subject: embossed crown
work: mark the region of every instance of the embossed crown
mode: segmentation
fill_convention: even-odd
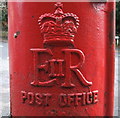
[[[76,32],[77,34],[77,29],[79,25],[79,19],[75,14],[71,13],[63,13],[62,9],[64,5],[59,2],[58,1],[55,5],[55,12],[53,13],[45,13],[45,14],[40,16],[38,22],[40,26],[40,30],[42,35],[44,39],[44,44],[54,44],[62,42],[63,44],[63,42],[67,44],[67,43],[71,43],[74,44],[74,37]]]

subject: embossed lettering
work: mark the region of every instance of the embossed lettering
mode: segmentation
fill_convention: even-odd
[[[94,91],[93,92],[93,103],[97,103],[98,101],[98,90]]]
[[[71,73],[70,69],[74,72],[75,72],[78,77],[78,78],[83,85],[86,86],[91,86],[92,84],[92,82],[87,81],[83,75],[80,71],[79,68],[83,65],[85,58],[85,57],[82,51],[77,49],[64,49],[63,51],[65,54],[66,69],[66,73],[65,82],[61,85],[64,87],[72,87],[76,86],[72,83],[71,82]],[[75,54],[79,55],[80,59],[80,62],[76,65],[72,66],[74,65],[71,65],[72,59],[71,61],[72,56],[71,58],[71,53],[75,53]]]
[[[30,105],[36,104],[40,106],[49,106],[50,98],[53,96],[49,93],[45,93],[41,94],[42,93],[37,93],[29,92],[21,91],[22,97],[22,103],[28,103]]]
[[[93,100],[92,98],[93,96],[92,97],[92,92],[88,92],[86,95],[86,100],[87,104],[91,104]]]
[[[70,93],[68,94],[62,93],[58,96],[58,100],[59,106],[63,107],[67,107],[76,106],[76,107],[80,105],[85,105],[96,104],[98,101],[98,90],[94,91],[81,93]],[[21,91],[22,99],[22,103],[26,104],[24,103],[26,103],[30,105],[37,104],[39,106],[46,106],[46,107],[50,105],[51,103],[52,105],[51,100],[51,98],[52,100],[54,96],[51,95],[53,94],[47,93],[37,93],[29,92]]]
[[[71,103],[74,102],[74,94],[68,94],[68,106],[71,106]]]
[[[59,77],[64,77],[63,68],[63,64],[64,60],[62,59],[57,59],[57,63],[59,64],[59,73],[56,75]]]
[[[33,104],[34,102],[34,97],[35,97],[33,93],[32,92],[28,92],[28,98],[29,104]]]
[[[86,93],[82,93],[82,105],[86,105]]]
[[[75,102],[75,106],[78,106],[78,104],[81,100],[82,93],[76,93],[75,95],[76,97]]]
[[[55,64],[56,60],[54,59],[50,60],[49,61],[51,69],[51,74],[50,72],[49,77],[56,77],[55,70]]]
[[[61,107],[65,107],[67,104],[67,98],[66,94],[60,94],[59,97],[59,104]]]
[[[38,105],[42,105],[43,102],[42,97],[43,97],[40,93],[36,93],[35,95],[36,101],[35,101]]]
[[[98,102],[98,91],[97,90],[95,91],[89,92],[79,93],[65,94],[60,94],[59,99],[59,103],[61,107],[68,107],[72,106],[85,105],[93,104]]]
[[[48,94],[43,94],[45,97],[45,106],[49,106],[49,99],[51,98],[51,94],[47,93]]]
[[[27,98],[27,93],[25,91],[21,91],[22,97],[22,101],[24,104]]]
[[[38,71],[39,73],[38,69],[43,70],[46,72],[47,70],[46,69],[46,65],[47,67],[46,63],[38,66],[37,60],[38,58],[38,53],[44,53],[42,52],[46,53],[51,56],[53,55],[50,49],[41,49],[37,48],[35,49],[31,49],[32,52],[33,50],[34,56],[34,77],[35,75],[34,79],[35,79],[32,83],[31,81],[31,85],[36,86],[53,86],[53,85],[56,80],[57,79],[54,79],[43,82],[38,81],[37,77],[38,79]]]

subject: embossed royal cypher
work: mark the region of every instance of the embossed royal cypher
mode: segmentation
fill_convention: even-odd
[[[61,3],[57,3],[56,5],[55,3],[55,12],[53,13],[44,13],[46,14],[40,16],[38,22],[39,22],[40,30],[43,40],[43,44],[44,48],[43,49],[39,48],[32,48],[31,50],[33,53],[34,59],[34,79],[32,83],[30,84],[36,87],[42,87],[53,86],[57,84],[59,84],[63,87],[69,88],[71,87],[75,87],[74,80],[74,78],[73,77],[73,81],[71,81],[72,77],[72,74],[70,73],[74,73],[77,77],[81,85],[87,86],[91,86],[92,84],[92,82],[87,81],[87,80],[84,76],[80,70],[80,69],[85,61],[85,56],[83,52],[81,50],[77,49],[74,43],[74,39],[76,32],[77,34],[77,29],[79,25],[79,19],[75,14],[71,13],[64,13],[62,9],[63,9],[63,5]],[[71,59],[75,57],[73,56],[77,56],[78,60],[78,62],[77,64],[73,64]],[[61,55],[62,52],[63,56],[58,56]]]

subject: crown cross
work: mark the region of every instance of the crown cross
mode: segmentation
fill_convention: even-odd
[[[62,4],[59,2],[55,4],[55,9],[56,9],[54,14],[59,15],[63,14],[62,8],[63,10],[63,4]]]

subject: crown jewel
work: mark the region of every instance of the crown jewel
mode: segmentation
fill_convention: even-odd
[[[75,14],[71,13],[63,13],[63,4],[62,4],[59,2],[58,1],[55,5],[55,12],[53,13],[45,13],[45,14],[40,16],[38,22],[40,26],[40,30],[42,35],[44,39],[44,44],[51,43],[61,42],[65,42],[74,43],[74,36],[76,32],[77,34],[77,29],[79,25],[79,19]]]

